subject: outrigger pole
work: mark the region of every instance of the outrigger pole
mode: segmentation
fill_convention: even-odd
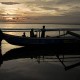
[[[0,48],[1,46],[1,42],[3,38],[3,33],[0,28]]]

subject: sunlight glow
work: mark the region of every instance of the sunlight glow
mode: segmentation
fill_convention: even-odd
[[[9,20],[13,20],[13,18],[12,17],[8,17],[5,19]]]
[[[79,20],[78,19],[80,17],[80,0],[77,0],[77,1],[76,0],[73,0],[74,1],[71,0],[67,2],[66,0],[0,0],[0,20],[1,22],[17,22],[17,23],[20,22],[20,23],[30,23],[31,22],[31,23],[34,23],[34,22],[40,22],[40,23],[43,23],[44,22],[45,23],[45,22],[50,22],[53,23],[54,21],[61,22],[61,21],[64,22],[65,19],[65,22],[68,22],[69,23],[69,20],[71,21],[71,23],[78,22]],[[54,18],[51,17],[58,17],[54,20]],[[60,19],[59,17],[61,16],[62,18]],[[69,18],[69,20],[66,19],[66,18]],[[71,18],[69,18],[70,16]],[[72,18],[74,18],[73,20]],[[70,19],[72,19],[72,20],[70,20]],[[66,16],[69,16],[69,17]],[[64,18],[64,20],[63,19]],[[60,20],[58,21],[58,20]],[[75,19],[76,18],[76,19]],[[61,20],[62,19],[62,20]],[[80,22],[79,23],[80,23]]]

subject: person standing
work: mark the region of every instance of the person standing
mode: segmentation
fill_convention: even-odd
[[[42,31],[41,36],[43,39],[45,36],[45,26],[42,27],[44,28],[40,31]]]
[[[30,32],[30,37],[34,37],[34,32],[32,28]]]
[[[25,31],[22,36],[25,37],[26,37]]]

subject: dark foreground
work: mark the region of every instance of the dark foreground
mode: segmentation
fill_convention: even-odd
[[[69,46],[65,46],[61,45],[56,47],[55,45],[55,47],[47,45],[47,47],[43,46],[30,46],[18,48],[12,49],[8,51],[3,55],[1,55],[0,60],[1,65],[0,70],[0,76],[1,74],[0,79],[3,80],[7,80],[5,79],[10,80],[54,80],[52,79],[57,80],[79,80],[80,78],[79,73],[80,75],[80,66],[79,68],[80,62],[80,50],[78,45],[74,46],[71,47],[71,45]],[[76,63],[76,59],[77,57],[77,61]],[[67,70],[69,71],[64,71]],[[2,53],[2,50],[1,51]],[[35,61],[36,60],[38,61]]]
[[[74,54],[74,57],[69,57],[70,58],[74,58],[74,61],[76,57],[75,57],[77,54],[77,58],[80,58],[78,55],[80,55],[80,50],[79,45],[74,45],[76,46],[72,45],[68,45],[64,46],[65,45],[58,46],[54,46],[56,47],[49,45],[45,45],[39,46],[41,45],[34,45],[36,46],[33,45],[31,46],[23,47],[19,48],[15,48],[8,51],[3,55],[2,54],[2,53],[0,55],[0,62],[1,64],[5,61],[17,59],[25,58],[29,58],[33,59],[34,58],[40,60],[37,62],[41,62],[40,61],[41,56],[44,60],[45,58],[43,57],[49,56],[47,57],[56,56],[56,59],[58,59],[64,67],[65,70],[68,70],[75,67],[80,65],[80,62],[74,64],[69,66],[67,66],[63,63],[65,63],[64,59],[65,61],[65,57],[66,55],[70,56],[68,55],[73,56]],[[0,51],[1,53],[3,51]],[[68,57],[66,58],[68,59]],[[63,57],[60,57],[61,56]]]

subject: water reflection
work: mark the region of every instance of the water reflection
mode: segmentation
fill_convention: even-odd
[[[15,48],[8,51],[3,55],[2,54],[1,47],[0,50],[0,64],[4,63],[2,62],[4,61],[13,60],[14,59],[29,58],[33,59],[33,58],[37,60],[38,63],[42,62],[40,61],[47,62],[59,62],[63,65],[65,70],[67,70],[71,69],[80,65],[80,62],[79,61],[76,63],[75,64],[76,59],[79,60],[80,59],[79,55],[80,57],[79,52],[80,54],[80,50],[76,51],[71,49],[72,50],[67,50],[67,51],[64,49],[54,49],[48,48],[50,49],[46,48],[48,49],[44,48],[43,50],[43,47],[35,47],[29,46],[27,47]],[[64,64],[67,62],[71,62],[69,63],[74,62],[73,64],[68,65]],[[75,53],[77,54],[73,54],[73,52]],[[65,56],[66,55],[68,56]]]

